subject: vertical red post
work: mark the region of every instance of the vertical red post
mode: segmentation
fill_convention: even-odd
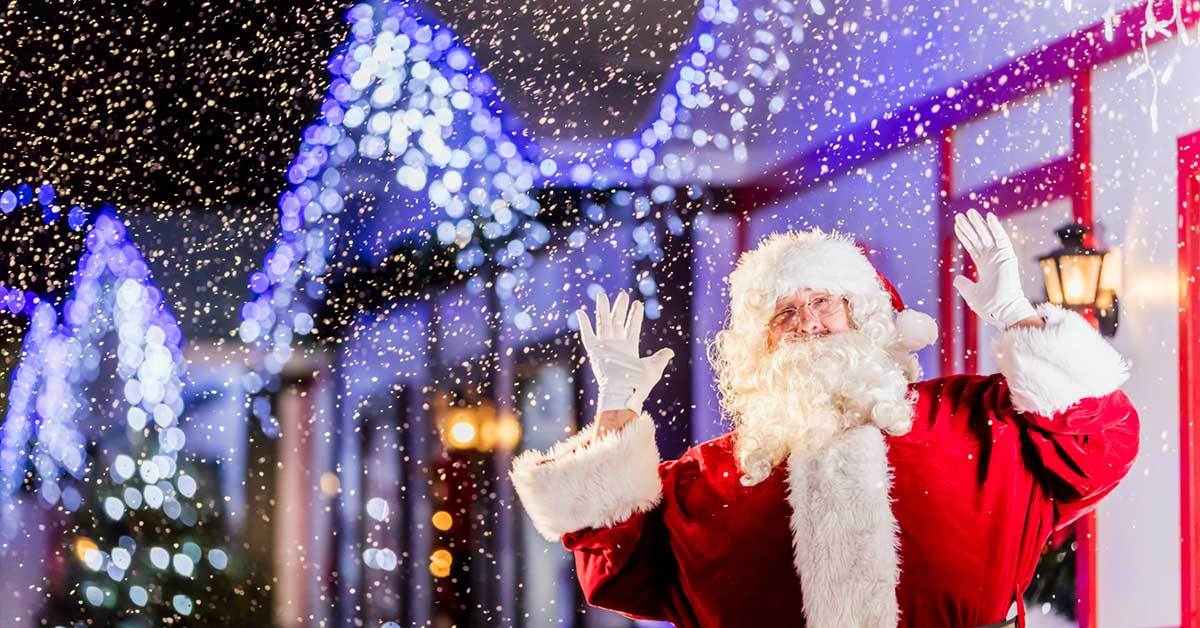
[[[946,128],[941,133],[941,140],[939,144],[939,184],[937,228],[939,263],[939,296],[938,313],[940,332],[940,376],[945,376],[955,372],[954,325],[954,317],[956,298],[952,283],[956,267],[954,262],[955,242],[951,212],[953,164],[953,128]]]
[[[1200,454],[1200,393],[1195,382],[1200,381],[1200,352],[1196,349],[1200,341],[1200,211],[1200,131],[1178,138],[1178,234],[1179,302],[1178,306],[1180,375],[1181,558],[1181,628],[1200,628]]]
[[[1071,167],[1072,179],[1072,209],[1075,222],[1089,228],[1089,233],[1085,241],[1085,246],[1094,246],[1094,239],[1090,230],[1094,227],[1092,201],[1093,180],[1092,175],[1091,134],[1091,70],[1085,70],[1073,76],[1071,115],[1072,145]],[[1094,511],[1075,522],[1076,552],[1076,589],[1077,617],[1079,628],[1097,628],[1097,595],[1096,591],[1097,571],[1097,522]]]
[[[1082,71],[1073,78],[1072,89],[1072,171],[1073,213],[1077,223],[1090,227],[1094,224],[1092,196],[1093,198],[1093,170],[1091,148],[1091,120],[1090,116],[1091,84],[1091,71]],[[1084,242],[1087,247],[1095,246],[1093,233],[1089,231]]]
[[[978,374],[979,334],[979,321],[978,316],[970,307],[963,307],[964,341],[964,361],[963,368],[965,374]],[[964,256],[963,263],[963,270],[965,275],[973,280],[978,280],[978,273],[974,261],[968,256]]]

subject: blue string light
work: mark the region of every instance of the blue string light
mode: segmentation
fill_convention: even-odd
[[[548,231],[536,219],[540,207],[531,194],[538,168],[528,156],[532,148],[513,127],[513,118],[498,107],[494,83],[478,67],[473,57],[450,30],[431,20],[410,3],[396,2],[377,7],[363,3],[347,11],[351,38],[333,54],[327,65],[332,77],[319,119],[303,131],[300,150],[285,174],[291,187],[279,197],[280,234],[260,270],[251,275],[248,288],[256,296],[242,308],[239,338],[260,349],[255,374],[246,380],[248,391],[255,395],[270,387],[292,354],[294,338],[312,333],[314,301],[324,297],[324,278],[338,233],[333,217],[344,210],[348,188],[339,169],[355,156],[364,160],[395,159],[394,181],[407,190],[421,192],[444,215],[433,233],[442,245],[456,248],[455,263],[465,273],[485,263],[481,239],[519,241],[526,249],[504,259],[505,268],[495,286],[502,299],[512,296],[508,287],[526,277],[532,251],[548,242]],[[251,407],[268,435],[279,431],[268,404],[258,399]]]
[[[87,438],[80,427],[97,420],[85,389],[97,379],[103,360],[101,340],[110,333],[116,332],[116,370],[126,408],[124,421],[132,432],[157,435],[156,447],[140,462],[145,471],[139,475],[148,486],[176,476],[176,459],[186,440],[177,422],[183,408],[181,377],[184,372],[181,330],[152,280],[148,266],[137,247],[129,241],[125,226],[111,206],[105,205],[89,223],[86,209],[75,205],[68,214],[69,227],[77,231],[85,229],[84,250],[72,276],[71,293],[58,312],[50,300],[19,288],[0,286],[6,308],[13,314],[27,314],[31,321],[11,380],[7,413],[0,435],[0,539],[11,539],[17,530],[14,501],[30,466],[34,472],[39,495],[44,503],[73,509],[78,506],[77,492],[59,484],[64,474],[81,479],[87,464],[85,449]],[[23,206],[33,200],[32,188],[25,185],[0,193],[0,198],[11,195]],[[54,206],[55,190],[48,184],[38,188],[37,199],[44,208]],[[126,480],[130,478],[119,463],[109,473],[115,479]]]

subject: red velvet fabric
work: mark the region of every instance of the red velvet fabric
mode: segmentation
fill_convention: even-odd
[[[1094,507],[1127,474],[1138,448],[1139,419],[1127,396],[1119,390],[1105,396],[1084,399],[1054,416],[1018,413],[1012,406],[1007,382],[1001,375],[971,376],[957,375],[916,383],[915,423],[909,435],[887,438],[889,462],[894,473],[891,495],[899,530],[900,580],[897,591],[902,628],[968,628],[1000,621],[1031,579],[1040,550],[1053,530],[1063,527]],[[785,462],[758,486],[743,487],[729,434],[689,449],[680,459],[660,464],[664,496],[659,506],[611,528],[581,530],[563,535],[563,544],[575,553],[578,578],[589,603],[633,617],[668,620],[681,627],[805,626],[800,582],[794,566]]]

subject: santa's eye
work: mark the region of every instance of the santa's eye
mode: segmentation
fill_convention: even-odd
[[[793,307],[788,307],[774,315],[770,322],[771,326],[779,326],[788,325],[794,318],[797,312],[797,308]]]

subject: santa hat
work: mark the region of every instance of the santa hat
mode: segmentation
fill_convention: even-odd
[[[916,351],[934,343],[938,336],[938,325],[932,317],[922,312],[906,308],[897,290],[885,276],[876,271],[878,279],[890,297],[893,308],[896,312],[895,323],[901,346],[910,351]]]
[[[754,249],[742,255],[736,267],[727,280],[730,286],[733,324],[748,323],[737,319],[748,315],[749,305],[772,310],[776,301],[804,288],[846,295],[864,295],[884,293],[889,297],[894,313],[899,345],[908,351],[915,351],[934,343],[938,334],[937,324],[929,315],[907,308],[896,289],[872,264],[851,238],[838,233],[815,228],[810,231],[790,231],[770,235]]]

